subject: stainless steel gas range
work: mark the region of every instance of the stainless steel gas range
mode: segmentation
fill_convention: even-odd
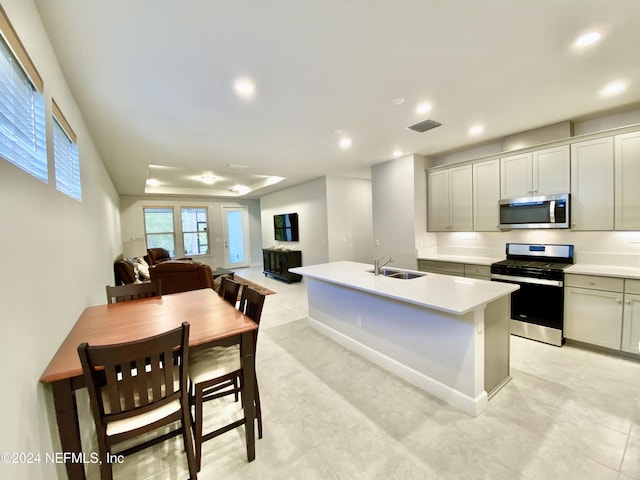
[[[511,319],[510,330],[512,334],[559,346],[563,345],[564,285],[564,270],[574,263],[574,245],[507,243],[506,248],[507,259],[491,265],[491,280],[519,284],[521,289],[511,294]]]

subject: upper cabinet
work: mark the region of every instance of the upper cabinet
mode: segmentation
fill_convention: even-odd
[[[614,230],[614,161],[613,140],[612,136],[598,139],[571,144],[571,212],[570,217],[572,230]]]
[[[445,232],[460,231],[471,231],[473,227],[473,211],[472,204],[473,200],[472,169],[471,165],[451,168],[428,173],[428,230]]]
[[[568,145],[556,147],[500,158],[501,188],[501,199],[535,196],[568,193],[570,186],[570,165],[569,154],[570,150]]]
[[[473,225],[475,231],[499,231],[499,212],[498,205],[500,198],[500,163],[499,159],[496,159],[488,161],[473,163]]]
[[[637,183],[640,178],[640,131],[637,126],[629,126],[616,132],[590,134],[585,140],[571,139],[555,146],[502,157],[494,156],[447,168],[438,167],[428,172],[428,230],[439,232],[470,231],[499,231],[499,199],[506,199],[570,193],[570,229],[577,231],[640,231],[640,188]]]
[[[615,194],[615,230],[640,230],[640,190],[639,186],[640,176],[640,131],[614,136],[615,180],[614,190]]]

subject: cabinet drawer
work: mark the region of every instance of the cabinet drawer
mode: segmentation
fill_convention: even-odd
[[[623,292],[624,279],[619,278],[572,274],[567,274],[565,277],[565,285],[569,287],[576,287],[617,292]]]
[[[491,273],[490,270],[490,266],[481,265],[465,264],[464,267],[464,273],[467,278],[472,276],[477,277],[490,277]]]
[[[418,260],[418,269],[421,271],[425,271],[435,273],[448,274],[453,275],[464,276],[464,264],[460,263],[451,262],[447,262],[428,260]]]
[[[625,279],[625,293],[636,294],[640,294],[640,280],[627,279],[626,281]]]

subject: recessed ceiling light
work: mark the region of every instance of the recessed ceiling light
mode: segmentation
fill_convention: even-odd
[[[402,151],[398,149],[397,149],[392,152],[392,156],[395,158],[399,158],[402,154]]]
[[[234,87],[238,95],[244,98],[249,98],[254,96],[256,90],[256,86],[252,79],[245,78],[235,80]]]
[[[579,47],[583,47],[592,45],[598,42],[601,38],[601,34],[596,31],[581,35],[575,42],[575,45]]]
[[[204,175],[200,177],[200,178],[203,183],[210,185],[214,183],[216,179],[215,178],[214,176],[208,175]]]
[[[625,90],[626,86],[623,82],[619,81],[615,81],[606,85],[600,92],[601,95],[607,97],[616,95],[621,93]]]
[[[340,148],[343,149],[349,149],[352,145],[352,139],[348,137],[344,137],[340,139],[339,144]]]
[[[416,113],[421,114],[427,113],[432,110],[432,105],[428,103],[421,103],[416,106]]]
[[[398,98],[394,98],[391,103],[395,106],[398,106],[404,103],[405,101],[405,99],[401,97],[396,97]]]
[[[472,135],[477,135],[481,134],[484,130],[484,127],[481,125],[474,125],[476,126],[472,126],[469,130],[469,134]]]
[[[154,179],[149,179],[146,181],[146,185],[151,186],[159,186],[160,184],[160,182],[158,180]]]

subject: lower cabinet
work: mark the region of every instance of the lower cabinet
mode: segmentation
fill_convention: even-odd
[[[421,271],[441,274],[473,278],[484,280],[490,280],[490,266],[473,264],[465,264],[456,262],[438,261],[434,260],[418,259],[418,270]]]
[[[457,276],[464,276],[464,264],[461,263],[418,259],[418,270],[421,271],[442,274]]]
[[[565,303],[564,336],[568,339],[608,348],[636,354],[640,353],[640,280],[569,274],[565,276]]]
[[[291,250],[290,251],[273,249],[263,249],[263,273],[278,279],[286,281],[289,283],[293,282],[297,282],[303,279],[301,275],[290,272],[288,269],[302,266],[301,261],[301,251]]]
[[[613,349],[620,349],[621,343],[623,305],[622,300],[622,292],[614,292],[571,287],[566,287],[565,292],[565,303],[564,334],[565,338]]]
[[[631,353],[640,354],[640,280],[625,280],[624,310],[622,340],[622,350]]]

